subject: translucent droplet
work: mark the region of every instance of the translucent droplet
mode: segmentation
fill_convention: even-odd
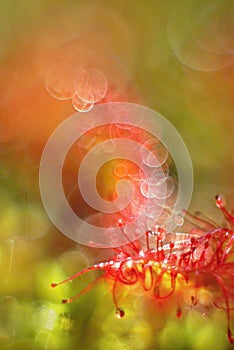
[[[75,85],[76,94],[78,95],[80,99],[86,102],[93,103],[100,101],[105,95],[106,93],[108,84],[105,76],[100,70],[94,69],[82,69],[78,74]]]
[[[72,104],[75,109],[79,112],[88,112],[93,108],[94,104],[94,102],[86,102],[80,99],[78,95],[75,95],[72,99]]]
[[[60,62],[51,67],[47,73],[45,80],[45,82],[46,88],[50,95],[56,99],[61,100],[67,100],[72,98],[75,94],[75,87],[74,85],[77,72],[76,73],[76,68],[70,64],[68,64]]]
[[[119,318],[120,318],[124,317],[125,313],[124,310],[120,309],[121,308],[116,308],[115,315]]]
[[[216,198],[216,205],[219,209],[220,208],[226,205],[226,203],[225,199],[223,195],[217,195]]]

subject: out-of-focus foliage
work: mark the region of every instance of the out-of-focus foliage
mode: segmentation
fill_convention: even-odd
[[[180,321],[175,314],[161,315],[159,310],[148,305],[145,294],[135,294],[127,288],[124,295],[126,306],[126,317],[119,319],[115,317],[111,294],[111,286],[106,282],[102,282],[74,303],[67,305],[61,303],[61,299],[75,294],[95,278],[95,273],[55,289],[50,288],[50,282],[61,280],[109,254],[100,250],[79,246],[59,233],[49,220],[41,203],[38,180],[39,165],[41,154],[48,138],[57,125],[75,111],[69,101],[55,101],[47,92],[45,86],[45,74],[58,57],[66,57],[71,54],[74,43],[85,57],[90,50],[95,53],[94,60],[100,61],[103,55],[111,55],[109,71],[113,78],[117,99],[133,102],[139,102],[156,110],[173,123],[184,139],[192,158],[195,174],[194,198],[190,207],[200,210],[219,221],[219,215],[211,203],[214,195],[218,192],[224,193],[233,208],[233,110],[234,72],[231,64],[216,70],[201,70],[184,64],[174,52],[170,39],[179,42],[181,31],[175,32],[172,39],[168,36],[168,27],[176,14],[178,24],[184,21],[184,7],[188,6],[187,32],[197,44],[202,33],[208,41],[205,29],[210,25],[209,21],[204,22],[209,11],[215,15],[222,12],[223,27],[229,13],[233,11],[232,1],[224,1],[220,9],[217,1],[205,0],[206,12],[200,18],[195,1],[129,0],[72,1],[2,0],[0,4],[0,233],[0,350],[64,350],[73,349],[101,350],[105,349],[122,350],[171,350],[229,349],[225,331],[225,314],[217,310],[205,315],[188,309]],[[198,23],[205,28],[203,32],[196,32]],[[206,49],[213,54],[215,42],[210,38],[213,46]],[[202,7],[201,1],[197,1],[198,9]],[[78,205],[80,213],[84,208]]]

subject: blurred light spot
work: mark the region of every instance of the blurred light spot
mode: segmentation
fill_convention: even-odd
[[[105,76],[100,70],[94,69],[84,69],[79,72],[77,77],[75,86],[76,94],[79,98],[85,102],[91,103],[95,103],[99,101],[105,96],[107,89],[108,83],[107,85],[107,80]]]
[[[56,99],[59,100],[67,100],[72,98],[75,94],[75,88],[76,68],[69,64],[68,64],[61,62],[56,64],[47,72],[47,74],[45,80],[46,88],[50,95]]]
[[[125,177],[128,173],[128,169],[126,165],[124,164],[120,164],[122,163],[118,164],[114,167],[114,174],[118,177]]]
[[[88,102],[83,100],[76,94],[72,99],[72,104],[76,111],[77,110],[79,112],[88,112],[93,108],[94,104],[94,102]]]

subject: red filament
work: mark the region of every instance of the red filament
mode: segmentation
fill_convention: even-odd
[[[230,343],[233,343],[233,337],[230,326],[230,313],[234,308],[234,262],[229,261],[233,252],[234,232],[232,228],[234,224],[234,217],[226,208],[221,196],[216,196],[216,205],[221,209],[227,221],[226,227],[220,227],[209,220],[188,213],[188,219],[194,221],[194,228],[182,236],[187,238],[173,240],[166,243],[165,238],[168,234],[161,227],[157,227],[154,231],[147,231],[145,234],[145,244],[143,248],[139,241],[134,242],[130,242],[125,246],[119,248],[113,249],[116,253],[111,259],[96,264],[80,271],[70,277],[59,283],[52,283],[51,286],[55,287],[80,276],[93,270],[102,270],[103,274],[96,279],[72,298],[63,300],[62,303],[69,303],[91,289],[97,281],[104,277],[113,282],[112,296],[114,304],[116,308],[116,315],[120,318],[124,317],[125,313],[123,309],[119,307],[117,295],[117,291],[119,284],[124,285],[132,285],[137,283],[141,284],[145,292],[151,292],[156,301],[161,301],[169,299],[176,291],[177,284],[182,281],[187,285],[191,280],[195,287],[203,286],[204,288],[213,290],[212,301],[215,307],[225,310],[227,317],[227,336]],[[191,295],[191,306],[196,307],[199,303],[199,297]],[[177,305],[177,316],[179,319],[182,315],[181,305]],[[122,234],[127,237],[124,231],[124,225],[119,221],[119,227],[121,227]],[[165,285],[165,280],[171,282]]]

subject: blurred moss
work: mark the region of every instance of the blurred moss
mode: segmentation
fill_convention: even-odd
[[[124,286],[119,293],[127,315],[122,320],[116,317],[112,297],[112,283],[100,283],[73,303],[66,305],[61,303],[62,299],[73,296],[92,282],[99,275],[94,272],[55,288],[50,287],[51,283],[60,281],[98,260],[98,251],[78,246],[79,251],[67,251],[71,246],[61,234],[50,233],[51,224],[41,204],[38,182],[38,169],[44,142],[59,122],[73,113],[72,107],[65,103],[51,100],[44,87],[44,71],[58,50],[66,54],[66,42],[83,37],[87,46],[94,47],[97,54],[100,46],[110,34],[110,47],[103,48],[116,56],[133,80],[144,104],[156,110],[173,123],[183,137],[191,155],[195,173],[195,184],[192,208],[210,214],[216,220],[223,222],[219,212],[211,200],[217,192],[224,192],[230,201],[233,194],[233,173],[234,159],[232,155],[233,143],[233,67],[211,72],[196,71],[183,65],[176,57],[170,47],[167,35],[168,20],[178,4],[161,0],[128,0],[124,1],[108,0],[95,1],[53,0],[25,0],[21,1],[9,0],[0,3],[1,20],[0,25],[1,81],[0,128],[4,128],[6,113],[4,99],[11,96],[7,112],[12,112],[11,103],[15,105],[16,116],[9,113],[9,126],[17,128],[17,118],[22,106],[27,112],[22,135],[8,142],[0,142],[0,350],[66,350],[73,349],[102,350],[107,349],[120,350],[189,350],[212,349],[224,350],[231,349],[226,336],[226,316],[224,310],[212,312],[207,316],[189,309],[189,301],[181,320],[176,319],[176,310],[164,312],[149,299],[145,292]],[[21,105],[21,95],[17,96],[17,90],[27,90],[28,99],[25,105]],[[97,41],[93,40],[102,21],[103,28],[110,28],[108,33],[104,30]],[[108,183],[107,192],[112,192],[112,186]],[[184,7],[189,2],[183,0]]]

